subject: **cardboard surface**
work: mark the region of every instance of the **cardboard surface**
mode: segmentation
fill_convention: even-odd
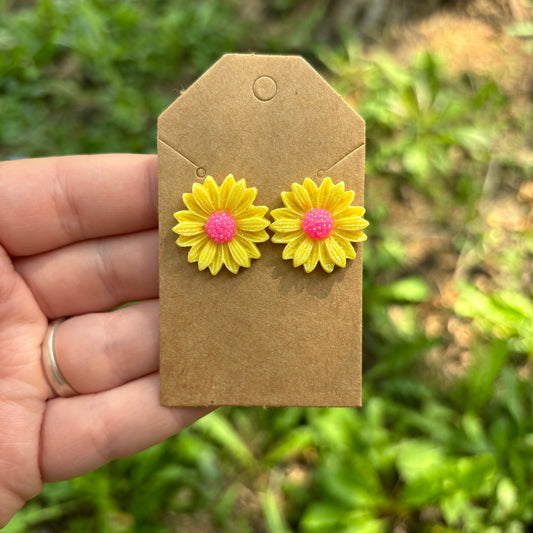
[[[216,277],[187,262],[188,248],[177,247],[173,213],[185,208],[181,195],[192,190],[192,184],[212,175],[219,185],[229,173],[259,189],[254,205],[265,205],[272,209],[283,206],[280,193],[310,176],[318,184],[329,175],[335,184],[340,181],[356,193],[353,205],[363,205],[364,171],[364,122],[342,99],[300,56],[225,55],[160,115],[158,126],[160,265],[161,404],[166,406],[223,405],[304,406],[357,406],[361,404],[362,244],[355,245],[358,258],[326,275],[320,267],[308,274],[281,258],[283,245],[267,242],[258,244],[262,257],[234,276],[224,268]]]

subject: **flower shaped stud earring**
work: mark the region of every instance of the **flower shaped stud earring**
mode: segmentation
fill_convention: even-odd
[[[272,242],[285,244],[282,254],[282,259],[292,259],[294,268],[303,265],[306,274],[312,272],[319,262],[325,272],[331,273],[336,265],[342,268],[346,267],[346,259],[355,259],[356,255],[352,242],[363,242],[368,237],[361,231],[370,224],[363,217],[365,208],[350,205],[354,198],[354,191],[345,191],[343,182],[334,185],[331,179],[327,176],[318,187],[310,178],[306,178],[302,185],[293,182],[290,192],[282,192],[281,196],[285,207],[270,211],[274,221],[269,228],[274,231]]]
[[[251,259],[257,259],[261,255],[255,243],[267,241],[269,237],[265,229],[270,223],[264,216],[268,212],[268,207],[252,205],[258,192],[255,187],[247,188],[245,179],[236,181],[230,173],[224,180],[222,185],[218,186],[212,176],[208,176],[202,184],[193,183],[192,193],[183,193],[183,200],[188,209],[173,213],[179,223],[172,230],[180,236],[175,243],[182,247],[190,247],[188,258],[189,263],[198,262],[199,271],[208,268],[212,275],[217,275],[224,264],[230,272],[237,274],[240,267],[250,268]]]

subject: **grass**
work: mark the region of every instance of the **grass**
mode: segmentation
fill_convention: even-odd
[[[43,0],[15,10],[7,1],[0,2],[0,114],[0,153],[5,158],[59,154],[122,151],[154,151],[156,116],[199,74],[226,51],[303,52],[368,122],[367,205],[371,231],[365,249],[364,298],[364,407],[360,409],[278,409],[222,408],[173,438],[131,458],[118,461],[73,481],[48,485],[42,495],[27,504],[7,529],[8,533],[42,531],[156,532],[172,531],[370,533],[394,531],[520,533],[533,528],[533,397],[531,389],[533,345],[531,276],[533,260],[531,159],[519,155],[531,150],[532,102],[516,111],[516,97],[503,92],[496,79],[452,73],[436,55],[425,52],[406,66],[380,48],[365,49],[354,39],[322,44],[314,38],[323,10],[318,3],[284,40],[287,24],[307,1],[274,1],[270,26],[261,33],[238,2],[119,2]],[[514,142],[504,144],[510,131]]]

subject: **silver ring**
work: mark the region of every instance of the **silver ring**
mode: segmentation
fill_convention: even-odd
[[[55,346],[55,336],[60,324],[66,320],[62,318],[53,321],[48,326],[42,346],[42,362],[45,375],[48,382],[52,389],[61,397],[69,397],[80,394],[72,388],[60,372],[56,359],[54,350]]]

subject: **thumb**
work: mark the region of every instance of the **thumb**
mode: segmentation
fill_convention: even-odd
[[[6,363],[6,358],[16,357],[29,352],[29,348],[40,345],[44,336],[48,320],[36,302],[30,289],[14,268],[12,260],[3,247],[0,245],[0,360],[2,365]],[[25,361],[18,361],[19,364]]]

